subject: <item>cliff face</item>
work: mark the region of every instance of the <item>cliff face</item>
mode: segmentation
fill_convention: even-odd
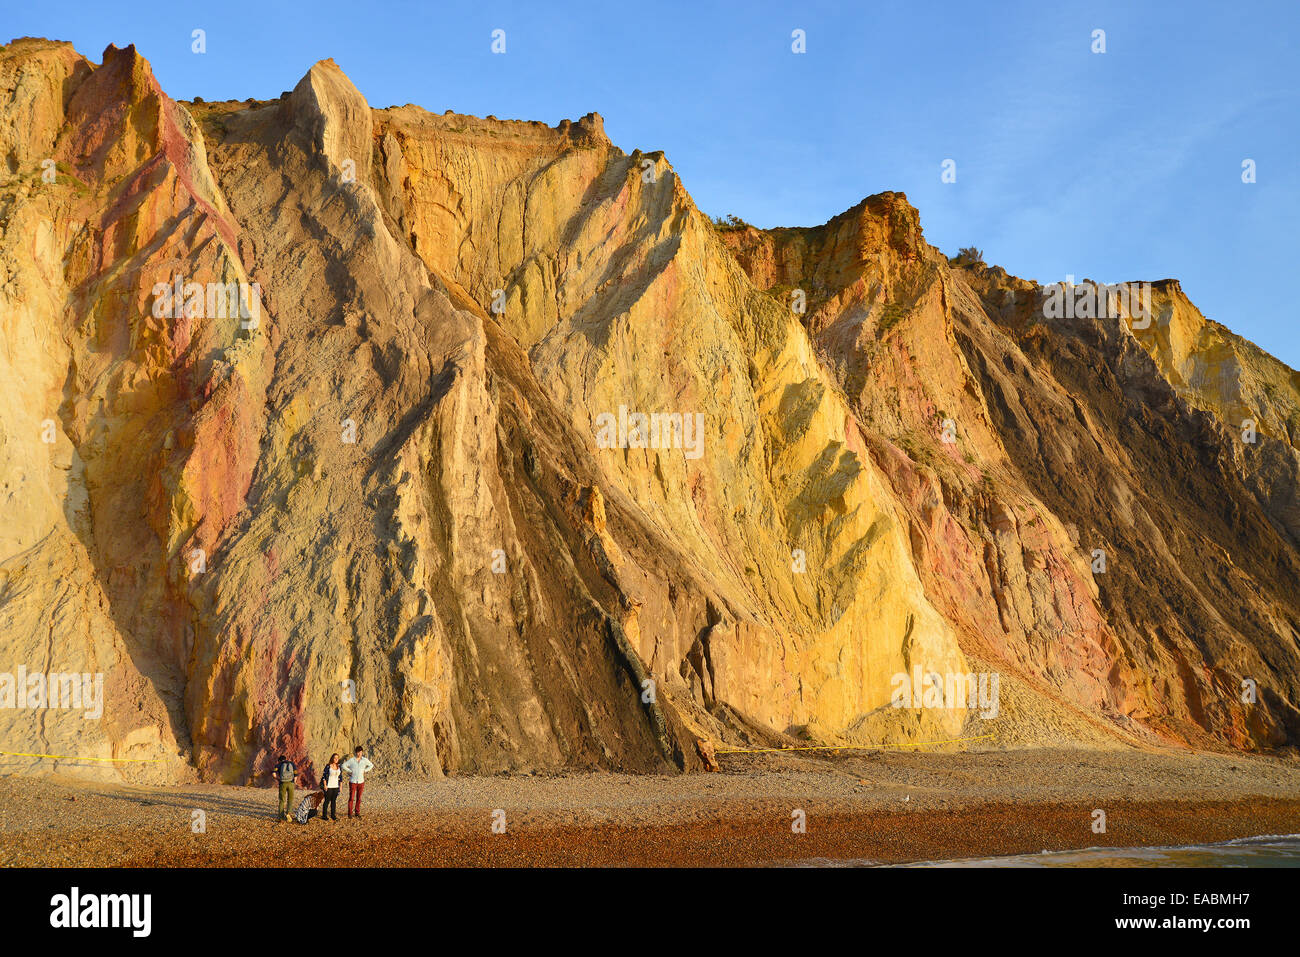
[[[1156,320],[1141,332],[1116,319],[1045,319],[1040,288],[986,267],[956,268],[923,241],[918,215],[900,194],[877,195],[818,229],[720,231],[698,211],[665,158],[613,147],[595,114],[554,127],[396,108],[374,111],[331,60],[318,64],[279,101],[180,105],[167,98],[134,48],[109,48],[97,67],[63,44],[23,39],[0,50],[0,264],[0,382],[0,647],[30,671],[103,673],[103,716],[46,709],[0,709],[3,750],[107,758],[99,774],[246,781],[285,752],[308,765],[362,740],[395,772],[426,774],[567,767],[698,768],[703,743],[904,743],[996,734],[995,743],[1177,741],[1248,749],[1281,747],[1300,730],[1296,374],[1198,314],[1173,283],[1156,287]],[[998,674],[1002,699],[996,718],[964,707],[891,708],[897,674]],[[1241,702],[1242,679],[1258,683],[1258,703]],[[1240,441],[1244,418],[1256,422],[1257,442]]]
[[[1206,321],[1171,280],[1133,288],[1132,303],[1079,311],[1052,307],[1064,295],[981,265],[958,268],[922,241],[916,213],[899,194],[881,194],[819,228],[778,230],[728,229],[722,234],[756,284],[788,300],[794,288],[807,293],[806,327],[824,361],[841,383],[879,461],[888,462],[892,488],[908,510],[915,563],[937,607],[957,627],[963,649],[1025,679],[1037,692],[1118,726],[1203,746],[1274,747],[1294,739],[1297,666],[1297,533],[1296,372],[1214,323]],[[1242,706],[1244,679],[1252,679],[1263,706]],[[1086,282],[1063,292],[1078,301],[1098,287]],[[945,421],[955,442],[942,441]]]

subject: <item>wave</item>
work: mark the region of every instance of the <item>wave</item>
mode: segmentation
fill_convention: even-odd
[[[1038,853],[891,864],[868,859],[839,860],[816,858],[795,862],[795,866],[814,867],[901,867],[905,868],[1036,867],[1300,867],[1300,834],[1271,834],[1239,838],[1217,843],[1132,847],[1093,847],[1065,850],[1043,850]]]

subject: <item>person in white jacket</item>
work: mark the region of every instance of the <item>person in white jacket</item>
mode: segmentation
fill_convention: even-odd
[[[343,769],[349,773],[349,793],[347,814],[348,818],[361,818],[361,805],[365,774],[375,766],[366,756],[363,747],[357,746],[354,751],[354,755],[343,764]]]
[[[320,786],[325,795],[324,802],[321,813],[322,819],[337,821],[337,809],[336,804],[342,782],[343,770],[338,753],[333,753],[320,774]]]

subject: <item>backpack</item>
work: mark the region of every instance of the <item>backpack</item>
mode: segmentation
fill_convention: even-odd
[[[284,761],[278,767],[278,776],[281,783],[293,782],[294,778],[295,767],[292,762]]]

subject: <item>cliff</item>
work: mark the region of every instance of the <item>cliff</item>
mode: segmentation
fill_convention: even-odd
[[[306,765],[363,741],[391,772],[428,775],[562,768],[697,769],[711,746],[914,743],[973,736],[988,745],[1178,743],[1222,749],[1279,749],[1300,731],[1298,376],[1196,311],[1173,282],[1155,285],[1153,322],[1139,330],[1126,318],[1046,318],[1045,289],[992,268],[954,265],[924,241],[918,215],[900,194],[880,194],[816,229],[720,230],[699,211],[662,153],[623,153],[594,114],[555,127],[398,108],[374,111],[333,61],[319,62],[279,101],[180,104],[168,98],[136,50],[110,47],[96,66],[66,44],[21,39],[0,50],[0,326],[0,648],[29,671],[103,674],[103,716],[48,709],[0,709],[2,750],[104,759],[96,773],[138,780],[251,780],[284,752]],[[998,674],[1002,700],[995,716],[962,706],[892,708],[900,674]],[[51,759],[9,759],[18,769],[49,770]],[[1242,702],[1242,679],[1257,683],[1258,701]]]

